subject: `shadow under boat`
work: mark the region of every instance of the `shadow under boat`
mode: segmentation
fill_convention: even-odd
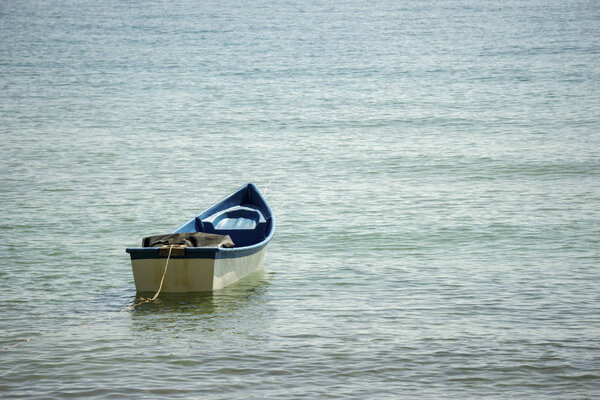
[[[251,302],[261,298],[267,291],[273,273],[260,269],[235,283],[217,291],[211,291],[180,293],[161,293],[157,299],[152,302],[142,303],[134,307],[131,311],[133,316],[140,316],[150,312],[162,314],[167,313],[202,315],[207,314],[218,314],[231,312]],[[133,306],[155,294],[151,292],[138,292],[131,305]]]

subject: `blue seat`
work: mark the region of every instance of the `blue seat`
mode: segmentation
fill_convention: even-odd
[[[199,226],[203,232],[225,235],[229,235],[232,239],[236,247],[247,246],[258,242],[264,239],[267,225],[267,221],[261,212],[257,209],[253,207],[243,206],[234,206],[197,221]]]

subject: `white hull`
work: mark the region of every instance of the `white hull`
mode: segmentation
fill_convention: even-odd
[[[266,253],[266,245],[261,250],[248,256],[233,258],[219,258],[215,259],[205,258],[170,258],[161,293],[178,293],[208,291],[217,290],[234,283],[249,274],[263,267]],[[155,258],[151,259],[140,259],[132,260],[132,267],[136,290],[140,292],[157,292],[159,287],[167,259],[163,258]]]

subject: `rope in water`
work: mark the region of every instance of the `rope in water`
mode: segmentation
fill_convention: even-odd
[[[271,177],[271,178],[269,182],[266,186],[264,190],[264,196],[266,196],[272,182],[273,182],[274,178],[275,177]]]
[[[117,312],[113,315],[95,320],[82,325],[76,326],[68,329],[63,332],[68,332],[72,331],[76,329],[84,328],[90,326],[95,323],[105,321],[112,319],[115,315],[126,311],[131,310],[143,304],[152,302],[157,299],[162,290],[163,285],[166,275],[172,251],[172,250],[175,245],[170,245],[168,255],[166,261],[165,266],[158,289],[155,295],[151,298],[143,298],[138,302],[124,308]],[[4,348],[0,348],[0,352],[6,351],[12,348],[18,347],[33,340],[33,338],[29,338],[20,342]]]

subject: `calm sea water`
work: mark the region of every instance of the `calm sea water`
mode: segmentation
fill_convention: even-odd
[[[0,238],[2,245],[0,272],[0,398],[186,398],[219,399],[276,398],[597,398],[600,394],[600,8],[598,1],[302,1],[56,1],[0,2]],[[248,180],[258,184],[270,202],[279,224],[263,270],[215,294],[162,296],[155,303],[123,311],[137,299],[126,247],[139,244],[143,236],[168,232]]]

